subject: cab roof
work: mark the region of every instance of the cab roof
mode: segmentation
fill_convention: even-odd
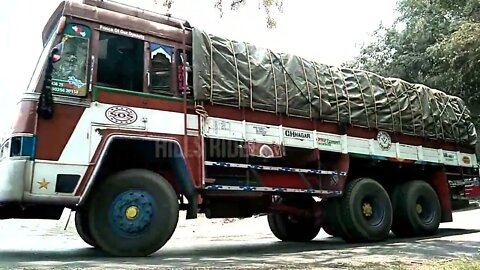
[[[191,30],[190,24],[185,20],[180,19],[112,1],[94,0],[83,0],[83,2],[65,1],[61,2],[55,11],[53,12],[42,33],[42,38],[44,45],[61,16],[65,16],[83,19],[87,21],[99,23],[127,29],[141,33],[157,36],[175,41],[180,41],[185,37],[181,37]]]

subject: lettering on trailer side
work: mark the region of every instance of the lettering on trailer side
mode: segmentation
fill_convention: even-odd
[[[317,142],[319,146],[326,146],[330,147],[335,145],[339,145],[341,144],[340,140],[335,140],[327,138],[317,137]]]
[[[263,136],[267,135],[267,128],[262,126],[253,126],[253,127],[255,130],[256,134],[263,135]]]
[[[214,124],[214,129],[216,130],[229,131],[231,130],[230,123],[226,121],[215,121]]]
[[[309,139],[311,138],[311,134],[309,133],[298,131],[292,130],[288,130],[287,128],[284,133],[285,137],[295,138],[300,139]]]
[[[446,152],[444,152],[444,160],[448,162],[454,162],[456,158],[456,156],[454,154]]]

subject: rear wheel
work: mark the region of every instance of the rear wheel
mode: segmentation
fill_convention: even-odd
[[[405,183],[396,187],[392,196],[392,202],[394,209],[394,222],[392,228],[393,233],[397,236],[400,237],[425,236],[434,234],[438,229],[441,219],[441,209],[438,197],[434,189],[427,182],[418,180]]]
[[[179,207],[176,194],[172,187],[162,176],[147,170],[128,170],[111,176],[97,187],[92,195],[88,212],[89,226],[92,236],[101,248],[108,253],[115,256],[146,256],[155,252],[163,246],[171,237],[178,221]]]
[[[338,237],[342,237],[345,241],[350,241],[352,238],[349,231],[348,232],[346,228],[342,217],[341,204],[341,198],[331,198],[326,201],[326,215],[324,227],[325,232],[333,236]]]
[[[78,234],[84,242],[93,247],[97,247],[98,246],[93,239],[89,228],[89,225],[86,213],[81,211],[76,211],[75,214],[75,226]]]
[[[368,178],[359,178],[347,184],[344,196],[341,200],[341,208],[343,225],[350,234],[344,240],[359,242],[372,242],[386,240],[390,231],[393,216],[392,211],[392,206],[388,194],[382,186],[375,180]]]
[[[336,227],[332,227],[330,224],[325,222],[322,227],[322,228],[324,231],[326,233],[331,236],[336,237],[340,236],[340,233]]]
[[[282,212],[273,212],[268,214],[268,220],[269,226],[273,234],[279,239],[283,241],[304,242],[310,241],[316,237],[321,229],[321,225],[317,223],[313,216],[307,217],[294,216],[288,213]],[[292,206],[307,210],[312,208],[315,202],[314,198],[308,197],[309,198],[286,199],[282,199],[282,203]]]

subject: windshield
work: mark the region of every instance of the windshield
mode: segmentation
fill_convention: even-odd
[[[77,24],[67,24],[62,41],[59,45],[61,55],[59,60],[53,64],[52,81],[52,92],[58,94],[62,94],[80,96],[85,96],[87,93],[87,68],[89,47],[90,29],[85,26]]]

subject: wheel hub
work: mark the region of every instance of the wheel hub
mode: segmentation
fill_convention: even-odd
[[[136,190],[131,190],[122,193],[117,196],[112,203],[110,208],[109,215],[110,223],[113,228],[113,230],[121,234],[132,235],[138,234],[147,228],[150,224],[152,220],[155,208],[154,200],[150,194],[144,191]]]
[[[362,212],[365,217],[369,217],[373,215],[373,208],[371,204],[369,203],[363,203],[362,206]]]
[[[421,214],[423,212],[423,208],[421,204],[417,203],[416,206],[416,208],[417,214]]]
[[[140,212],[139,208],[137,206],[133,206],[133,205],[127,208],[125,212],[125,215],[127,219],[132,220],[137,218]]]

